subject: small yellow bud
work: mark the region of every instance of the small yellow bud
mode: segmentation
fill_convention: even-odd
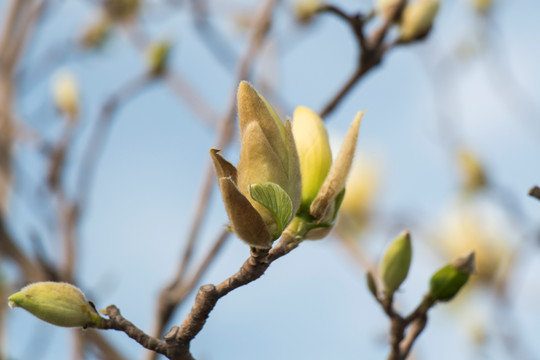
[[[59,111],[73,121],[77,118],[79,111],[79,91],[76,79],[72,73],[66,70],[64,70],[55,75],[52,88],[53,98],[55,105]]]
[[[93,306],[79,289],[72,285],[67,283],[53,282],[39,282],[28,285],[8,298],[10,308],[21,307],[42,320],[57,326],[68,327],[80,327],[97,326],[100,324],[101,318]]]
[[[492,8],[493,4],[493,0],[471,0],[469,1],[476,11],[481,14],[485,14],[486,13]]]
[[[481,163],[475,155],[469,151],[461,149],[458,154],[458,159],[461,172],[462,180],[463,187],[465,191],[469,192],[473,192],[477,190],[483,189],[488,183],[486,174],[484,168]]]
[[[293,5],[294,7],[294,12],[298,20],[302,23],[307,23],[312,20],[321,5],[321,0],[296,0]]]
[[[326,129],[320,117],[313,111],[305,107],[297,107],[293,114],[292,129],[300,162],[302,177],[302,198],[301,207],[308,209],[314,199],[317,195],[328,173],[332,163],[332,156]]]
[[[168,58],[171,48],[171,43],[167,41],[162,41],[153,43],[149,46],[146,53],[149,70],[154,76],[160,76],[166,71],[167,67]]]
[[[389,244],[380,264],[380,272],[383,284],[383,289],[386,296],[390,298],[407,277],[410,266],[412,255],[412,249],[410,235],[408,231],[403,231],[400,235]]]
[[[420,39],[427,35],[431,28],[439,7],[439,0],[416,0],[418,1],[407,3],[407,4],[403,12],[400,25],[400,36],[399,41],[404,43]]]

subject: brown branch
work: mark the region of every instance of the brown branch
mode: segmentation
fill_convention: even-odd
[[[87,329],[84,334],[85,340],[92,343],[92,345],[100,352],[97,354],[97,358],[105,360],[126,360],[126,358],[122,355],[105,339],[101,333],[94,329]]]
[[[261,277],[268,268],[272,262],[285,255],[298,246],[299,240],[289,232],[284,232],[279,244],[270,250],[265,250],[251,249],[251,255],[244,263],[238,272],[216,286],[210,284],[201,286],[195,300],[195,302],[190,312],[180,327],[173,327],[166,337],[169,344],[175,348],[175,354],[182,354],[173,358],[179,360],[191,360],[192,356],[189,352],[190,341],[201,331],[210,313],[215,306],[218,300],[232,291]]]
[[[428,292],[418,306],[408,316],[403,317],[395,311],[393,296],[389,298],[382,298],[376,297],[384,311],[390,319],[390,340],[391,350],[387,360],[405,360],[409,354],[414,343],[424,329],[427,323],[427,312],[436,303]]]
[[[161,335],[174,310],[177,306],[178,302],[170,300],[166,293],[182,283],[188,266],[191,260],[196,240],[205,216],[214,183],[214,172],[212,163],[208,161],[203,177],[202,184],[195,207],[193,220],[192,220],[182,258],[176,276],[170,284],[162,290],[157,308],[156,322],[153,334],[157,337]],[[262,3],[255,17],[250,34],[246,51],[239,63],[236,71],[235,84],[249,78],[253,61],[261,46],[267,32],[273,10],[279,0],[268,0]],[[232,94],[226,112],[220,120],[216,134],[215,147],[221,149],[227,147],[232,138],[236,109],[236,92]],[[156,358],[151,354],[150,359]]]
[[[108,319],[102,319],[101,323],[97,328],[105,330],[112,329],[124,332],[126,334],[144,347],[148,349],[167,356],[167,351],[168,347],[166,343],[156,338],[154,338],[146,334],[132,323],[123,317],[118,308],[114,305],[109,305],[103,313],[109,317]]]
[[[402,0],[387,13],[382,24],[374,30],[370,37],[366,37],[364,33],[364,24],[371,19],[373,14],[366,16],[361,14],[349,15],[337,7],[329,5],[322,6],[319,10],[320,14],[326,12],[336,15],[347,23],[355,35],[359,52],[357,65],[354,71],[341,88],[323,108],[320,112],[321,117],[325,117],[331,113],[341,102],[351,90],[364,76],[367,73],[381,63],[383,56],[391,47],[383,42],[390,28],[399,17],[406,1]]]
[[[534,186],[529,190],[528,195],[529,195],[539,200],[540,200],[540,187],[536,186]]]

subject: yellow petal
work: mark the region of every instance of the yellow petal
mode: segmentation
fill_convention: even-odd
[[[293,115],[292,129],[300,162],[302,178],[302,206],[309,206],[318,193],[329,171],[332,161],[332,157],[326,129],[320,117],[314,112],[306,107],[297,107]]]

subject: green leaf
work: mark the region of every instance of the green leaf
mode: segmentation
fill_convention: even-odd
[[[267,209],[273,216],[276,222],[277,226],[276,234],[273,234],[273,239],[278,239],[288,222],[289,223],[293,216],[292,210],[293,210],[292,200],[285,190],[277,184],[270,182],[262,182],[264,183],[252,184],[249,187],[249,192],[251,197]]]

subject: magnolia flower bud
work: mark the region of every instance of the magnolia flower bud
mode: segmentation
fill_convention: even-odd
[[[150,73],[156,76],[162,75],[167,69],[168,56],[170,52],[171,47],[171,43],[167,41],[162,41],[153,43],[148,47],[146,55]]]
[[[476,11],[481,14],[485,14],[486,13],[492,8],[493,4],[493,0],[471,0],[469,1]]]
[[[307,23],[312,20],[321,5],[321,0],[296,0],[293,5],[295,14],[298,20],[302,23]]]
[[[94,22],[89,25],[84,31],[81,37],[80,41],[83,46],[89,48],[95,48],[99,47],[103,45],[109,34],[111,29],[110,19],[106,16],[102,15]]]
[[[309,209],[312,202],[317,195],[328,173],[332,163],[332,156],[326,129],[320,117],[314,112],[306,107],[297,107],[293,114],[292,129],[299,158],[302,176],[302,196],[301,209]]]
[[[79,110],[79,91],[76,79],[71,72],[65,70],[58,73],[54,78],[52,89],[54,103],[58,110],[72,121],[77,118]]]
[[[247,82],[241,82],[238,91],[238,113],[242,143],[238,170],[219,155],[215,149],[211,151],[224,203],[234,232],[243,240],[253,247],[270,248],[273,240],[279,238],[284,228],[296,213],[301,201],[301,179],[299,162],[290,123],[283,124],[269,103]]]
[[[404,43],[420,39],[427,35],[431,28],[439,7],[439,0],[418,0],[407,4],[402,15],[400,26],[400,36],[399,41]]]
[[[412,254],[412,249],[410,235],[408,231],[403,231],[398,237],[391,242],[386,251],[380,264],[380,272],[383,284],[384,292],[387,297],[391,297],[407,277],[410,266]]]
[[[103,5],[106,12],[109,17],[115,21],[128,22],[133,20],[137,14],[139,10],[140,6],[140,0],[104,0]]]
[[[464,190],[469,192],[473,192],[477,190],[483,189],[488,183],[486,174],[484,168],[481,163],[475,155],[469,151],[465,150],[461,150],[458,154],[458,159],[462,177],[462,182]]]
[[[76,287],[67,283],[51,282],[39,282],[28,285],[8,298],[10,308],[21,307],[42,320],[57,326],[68,327],[77,327],[100,326],[101,318],[91,303],[89,303],[83,293]]]
[[[475,255],[473,251],[467,255],[459,258],[438,270],[430,279],[430,293],[433,300],[438,301],[448,301],[452,299],[467,282],[471,274],[475,272]]]

